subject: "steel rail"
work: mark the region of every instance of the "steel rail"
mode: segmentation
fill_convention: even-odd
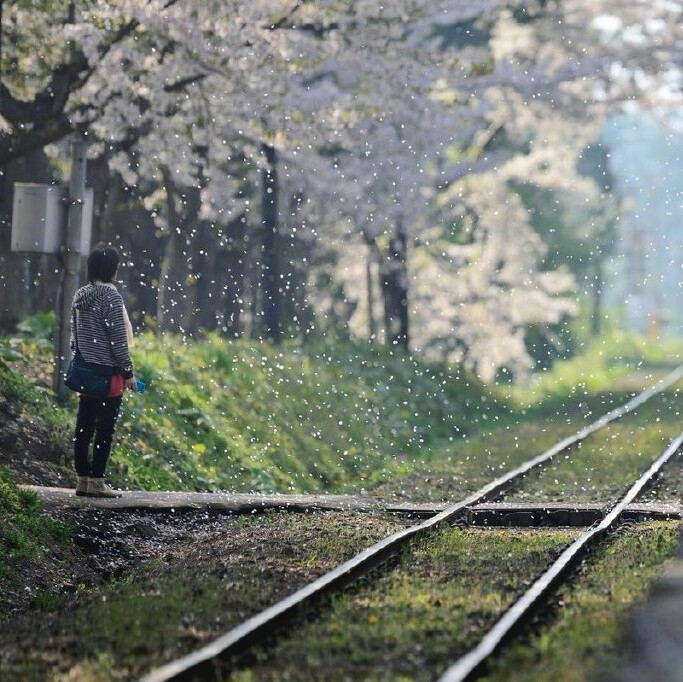
[[[529,589],[496,623],[484,636],[477,646],[458,660],[442,674],[438,682],[463,682],[475,679],[477,675],[483,672],[487,661],[526,622],[546,599],[562,582],[564,578],[578,563],[590,547],[605,537],[609,530],[615,525],[626,508],[661,469],[683,446],[683,431],[639,478],[619,501],[615,503],[601,521],[588,530],[567,547],[546,572],[539,577]]]
[[[282,626],[303,609],[313,607],[330,594],[341,589],[394,556],[412,539],[456,518],[467,511],[468,507],[488,500],[505,490],[516,479],[615,420],[634,410],[651,398],[683,378],[683,363],[654,385],[636,396],[623,405],[612,410],[571,436],[563,439],[546,451],[490,482],[464,499],[451,505],[441,512],[419,524],[388,536],[292,594],[255,615],[198,650],[162,665],[141,678],[140,682],[191,682],[217,679],[222,661],[241,653]]]

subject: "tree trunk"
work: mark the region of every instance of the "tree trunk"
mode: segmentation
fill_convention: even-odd
[[[94,212],[92,230],[92,244],[102,241],[106,243],[114,243],[116,236],[114,228],[114,212],[122,201],[123,182],[119,174],[110,170],[108,164],[108,160],[103,156],[89,164],[88,178],[93,182],[95,193],[95,198],[98,202]]]
[[[157,229],[149,212],[141,205],[139,195],[135,188],[126,187],[118,174],[112,174],[110,188],[100,221],[100,236],[104,241],[113,243],[120,247],[123,262],[127,265],[119,270],[119,278],[124,289],[129,312],[135,325],[141,324],[146,318],[155,319],[157,314],[160,273],[165,245],[165,239],[160,239],[157,235]]]
[[[371,343],[376,341],[377,331],[375,315],[375,296],[373,278],[373,265],[378,262],[378,252],[376,244],[373,243],[368,245],[368,254],[366,260],[366,289],[368,317],[368,339]]]
[[[247,221],[244,215],[228,223],[226,236],[227,248],[221,252],[220,263],[222,274],[221,278],[223,295],[223,320],[222,331],[227,337],[232,338],[240,336],[242,332],[241,326],[242,322],[241,313],[243,312],[247,253],[245,238]]]
[[[407,260],[407,238],[401,222],[397,222],[395,233],[390,242],[389,250],[385,258],[380,261],[380,275],[384,306],[385,337],[387,344],[400,346],[407,351],[409,347],[408,285]]]
[[[193,288],[195,292],[193,304],[195,309],[193,330],[215,330],[218,324],[219,310],[221,303],[221,280],[215,276],[217,268],[218,250],[214,235],[214,230],[208,222],[200,221],[197,226],[196,234],[193,240],[193,270],[195,274],[195,284]]]
[[[182,294],[180,280],[180,252],[181,248],[180,221],[175,202],[175,188],[168,170],[163,168],[162,175],[165,184],[168,226],[169,231],[165,241],[159,279],[157,306],[157,323],[160,330],[169,331],[178,325],[177,313],[175,309]]]
[[[601,331],[602,301],[603,280],[602,267],[602,253],[598,252],[595,257],[594,262],[595,270],[593,278],[592,297],[591,326],[591,332],[593,336],[598,336]]]
[[[179,195],[168,170],[164,168],[162,174],[166,191],[167,212],[169,232],[165,245],[159,281],[157,319],[160,330],[175,330],[190,334],[197,330],[197,282],[196,271],[197,233],[191,229],[197,224],[200,205],[200,189],[196,187],[187,188],[185,195]],[[181,199],[184,207],[182,213],[178,211],[177,197]]]
[[[279,243],[277,198],[278,192],[277,165],[277,155],[274,146],[262,143],[262,151],[266,160],[266,165],[262,172],[262,220],[261,283],[263,322],[263,335],[277,344],[281,339],[280,302],[281,298],[279,264]]]
[[[181,218],[180,243],[181,253],[181,269],[182,275],[181,282],[180,316],[182,329],[185,333],[194,334],[199,330],[199,307],[198,284],[202,274],[200,267],[201,259],[199,241],[199,230],[200,190],[196,187],[186,188],[186,193],[183,198],[183,203],[186,209]],[[212,304],[211,299],[202,301],[202,305],[211,308]]]

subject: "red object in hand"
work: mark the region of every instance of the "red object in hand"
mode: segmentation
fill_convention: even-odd
[[[115,374],[111,376],[110,385],[110,389],[108,397],[118,397],[122,396],[124,389],[124,380],[122,374]]]

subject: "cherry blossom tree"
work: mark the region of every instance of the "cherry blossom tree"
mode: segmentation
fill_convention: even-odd
[[[341,300],[352,331],[408,348],[430,350],[464,360],[490,380],[502,366],[520,375],[532,368],[524,335],[530,325],[550,329],[573,310],[571,274],[550,264],[547,248],[534,228],[522,188],[531,186],[564,196],[567,202],[600,203],[600,191],[574,169],[576,160],[594,138],[607,101],[621,96],[607,43],[594,53],[584,22],[604,32],[605,12],[619,9],[613,0],[564,2],[477,0],[316,3],[278,0],[239,2],[161,0],[71,3],[71,14],[55,2],[15,2],[5,15],[0,98],[0,157],[5,163],[74,131],[87,132],[91,157],[103,158],[125,194],[144,205],[157,236],[151,257],[159,258],[157,320],[161,328],[191,331],[206,323],[205,307],[231,334],[239,331],[248,312],[254,335],[280,339],[285,308],[304,334],[315,313],[325,316]],[[669,26],[649,25],[667,50],[676,36]],[[329,275],[325,292],[314,285],[322,273]]]

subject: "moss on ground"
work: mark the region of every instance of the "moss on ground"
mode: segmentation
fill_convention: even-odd
[[[666,561],[672,557],[676,550],[681,524],[673,521],[624,526],[583,565],[577,578],[572,584],[562,589],[555,600],[555,608],[549,621],[536,624],[533,634],[517,642],[498,657],[489,675],[483,678],[488,682],[584,682],[611,674],[617,678],[626,618],[646,597],[650,584],[662,571]]]
[[[325,513],[297,514],[273,513],[260,516],[230,517],[195,516],[162,522],[186,528],[171,542],[164,543],[163,553],[104,583],[72,594],[62,610],[43,613],[39,621],[29,613],[16,616],[11,630],[0,631],[2,682],[24,682],[28,680],[82,680],[137,679],[152,667],[192,651],[319,576],[381,538],[404,527],[402,520],[359,513]],[[99,532],[112,539],[122,531],[115,524],[126,523],[124,518],[98,515]],[[161,525],[156,532],[165,532]]]
[[[444,663],[465,652],[577,533],[573,531],[484,530],[445,528],[416,543],[394,570],[359,588],[348,592],[334,600],[332,609],[311,623],[303,623],[294,635],[282,637],[272,651],[258,650],[253,654],[258,662],[244,670],[234,672],[228,679],[239,681],[297,679],[333,680],[349,679],[378,680],[433,680],[443,671]]]

